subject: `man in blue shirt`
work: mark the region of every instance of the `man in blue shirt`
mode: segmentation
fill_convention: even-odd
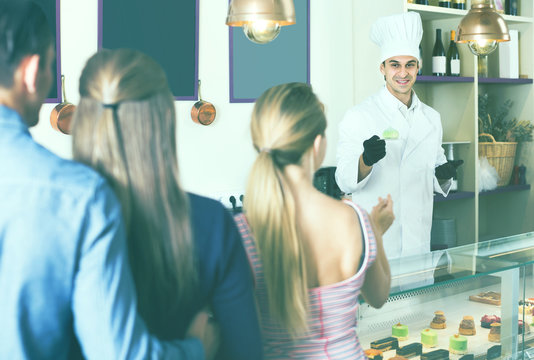
[[[145,359],[149,358],[204,359],[205,355],[201,340],[193,337],[173,342],[160,342],[148,334],[144,323],[136,314],[135,290],[128,262],[124,228],[119,204],[106,182],[94,172],[83,165],[59,158],[36,143],[27,129],[37,124],[41,105],[53,81],[51,69],[54,58],[54,42],[41,9],[33,3],[17,0],[0,0],[0,359],[64,359],[84,356],[90,359]],[[213,326],[198,318],[189,334],[201,336],[210,359],[216,341]]]

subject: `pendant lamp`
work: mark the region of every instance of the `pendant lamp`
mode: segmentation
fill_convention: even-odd
[[[487,55],[494,51],[497,47],[499,42],[509,41],[510,39],[508,28],[503,18],[497,13],[493,4],[493,0],[472,0],[472,5],[467,15],[462,18],[457,30],[455,39],[457,43],[467,43],[470,49],[473,54],[482,56]]]
[[[275,39],[278,35],[282,26],[295,24],[295,12],[293,0],[232,0],[229,7],[226,24],[230,26],[242,26],[245,34],[248,39],[259,44],[265,44]]]

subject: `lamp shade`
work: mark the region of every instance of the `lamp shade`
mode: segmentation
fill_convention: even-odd
[[[295,24],[295,10],[293,0],[232,0],[230,4],[226,21],[226,24],[230,26],[242,26],[248,23],[260,21],[265,21],[277,23],[280,26],[290,25]]]
[[[490,42],[494,41],[498,42],[509,41],[510,39],[508,28],[503,18],[496,12],[491,0],[479,1],[473,0],[473,4],[467,15],[463,17],[458,27],[455,39],[457,43],[478,42]]]

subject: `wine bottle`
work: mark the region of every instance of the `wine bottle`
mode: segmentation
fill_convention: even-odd
[[[444,47],[441,38],[441,29],[436,29],[436,38],[432,54],[432,72],[434,76],[446,76],[446,57]]]
[[[429,5],[428,0],[416,0],[416,4],[425,5]]]
[[[423,53],[421,44],[419,44],[419,66],[418,75],[423,75],[422,69],[423,63]]]
[[[467,9],[466,8],[466,0],[453,0],[453,5],[452,3],[453,8],[463,10]]]
[[[518,0],[506,0],[505,3],[505,14],[512,15],[517,15],[518,13]]]
[[[450,44],[447,53],[447,76],[460,76],[460,56],[455,41],[455,31],[452,29],[450,37]]]
[[[451,8],[451,0],[439,0],[439,3],[438,3],[440,7]]]

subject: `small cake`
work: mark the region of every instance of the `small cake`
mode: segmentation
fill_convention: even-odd
[[[402,356],[396,356],[389,358],[389,360],[408,360],[408,359]]]
[[[368,359],[377,360],[382,360],[383,358],[382,351],[375,349],[368,349],[364,351],[365,354]]]
[[[398,338],[399,341],[407,340],[408,336],[408,326],[397,323],[399,324],[393,325],[392,330],[392,336]]]
[[[377,349],[383,351],[394,350],[398,349],[398,339],[394,337],[388,337],[383,339],[382,339],[371,342],[371,348],[373,349]]]
[[[467,338],[458,334],[455,334],[449,338],[449,349],[450,353],[457,354],[466,354],[467,352]]]
[[[391,127],[389,127],[383,131],[382,138],[385,139],[393,140],[394,139],[398,139],[399,137],[399,132],[395,129]]]
[[[499,359],[501,356],[501,345],[497,345],[490,347],[487,351],[486,360]]]
[[[469,296],[469,300],[472,301],[480,302],[495,305],[501,305],[501,294],[497,292],[489,291],[488,292],[484,292],[476,295],[473,295]]]
[[[444,349],[439,349],[430,352],[421,354],[420,359],[423,360],[449,360],[449,351]]]
[[[459,360],[474,360],[474,354],[466,354],[459,358]]]
[[[489,329],[491,328],[491,324],[494,323],[500,323],[501,319],[499,316],[493,315],[484,315],[481,319],[481,327]]]
[[[446,319],[443,312],[441,311],[437,311],[434,313],[435,315],[431,323],[430,322],[430,327],[434,329],[445,329],[446,327]]]
[[[490,331],[488,335],[488,340],[491,342],[500,342],[501,324],[497,322],[493,323],[491,325]]]
[[[532,315],[534,308],[534,306],[525,304],[523,305],[519,305],[518,310],[519,314]]]
[[[526,334],[530,333],[530,325],[529,327],[528,323],[524,323],[523,320],[518,320],[518,333],[521,334],[522,334],[524,330],[525,335]]]
[[[471,336],[476,334],[476,330],[474,320],[472,316],[464,316],[463,319],[460,324],[459,328],[459,332],[462,336],[463,335]]]
[[[420,356],[422,352],[422,344],[420,343],[411,343],[411,344],[403,346],[396,350],[396,355],[401,356],[403,356],[407,358],[411,358],[416,356]]]
[[[422,345],[426,348],[429,348],[436,347],[438,342],[437,335],[437,333],[433,330],[427,328],[421,331],[421,341]]]

